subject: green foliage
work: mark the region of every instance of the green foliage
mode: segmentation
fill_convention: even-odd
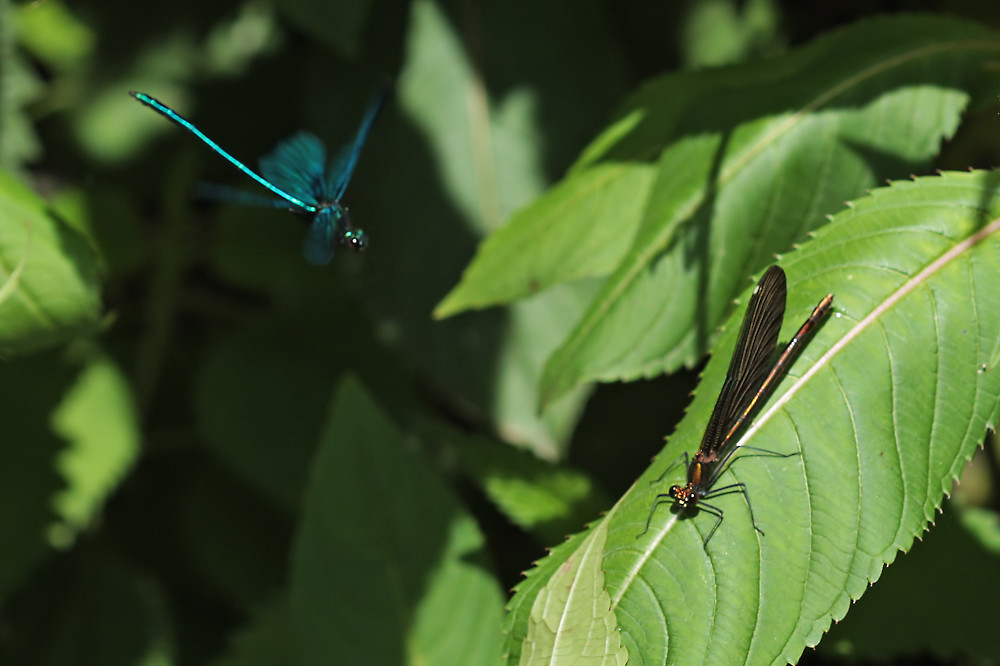
[[[303,506],[303,516],[293,555],[290,584],[293,610],[304,664],[328,664],[336,661],[386,663],[495,663],[499,656],[499,625],[503,601],[483,551],[483,537],[473,519],[425,465],[404,447],[403,438],[388,426],[384,417],[353,381],[347,381],[339,392],[323,435]]]
[[[60,454],[57,466],[66,483],[66,490],[55,498],[55,507],[62,520],[61,528],[53,536],[54,541],[72,539],[72,533],[85,528],[100,515],[101,506],[132,466],[139,453],[138,419],[130,388],[121,372],[110,359],[94,353],[57,409],[53,414],[53,429],[68,442]]]
[[[691,3],[462,3],[446,0],[262,3],[21,3],[0,2],[0,401],[4,409],[0,470],[0,663],[124,664],[757,664],[933,655],[943,660],[1000,661],[988,620],[996,616],[996,456],[981,456],[925,543],[915,545],[1000,413],[1000,213],[996,100],[1000,15],[887,15],[847,22],[768,0]],[[167,101],[247,165],[298,129],[314,131],[332,150],[353,132],[372,92],[388,78],[394,87],[344,199],[370,247],[317,270],[299,256],[304,226],[284,211],[196,205],[189,195],[199,179],[254,189],[208,148],[127,96],[135,88]],[[774,262],[788,271],[788,307],[781,339],[786,341],[823,295],[834,293],[834,309],[742,436],[741,444],[791,456],[740,454],[718,484],[745,483],[760,535],[739,493],[717,498],[726,519],[705,548],[711,514],[681,515],[656,499],[686,473],[670,463],[696,449],[722,383],[754,276]]]
[[[743,503],[721,499],[728,517],[705,551],[700,546],[713,522],[709,515],[683,521],[664,507],[654,515],[648,532],[640,537],[656,496],[665,486],[655,482],[677,453],[695,448],[725,375],[729,358],[718,354],[707,364],[700,389],[661,459],[614,506],[598,527],[607,532],[603,566],[611,601],[632,659],[654,664],[669,660],[723,663],[742,653],[755,663],[796,662],[805,646],[815,645],[832,620],[838,620],[894,557],[925,529],[963,465],[1000,415],[1000,381],[991,360],[1000,327],[1000,293],[989,286],[1000,264],[1000,203],[993,174],[977,172],[919,179],[875,191],[832,219],[812,240],[782,262],[790,278],[785,340],[829,286],[834,284],[836,315],[826,322],[742,440],[741,444],[799,456],[790,458],[752,457],[740,462],[718,483],[746,482],[756,519],[767,536],[756,536]],[[508,622],[512,641],[530,640],[534,619],[533,585],[519,591]],[[586,543],[564,548],[532,575],[544,577],[565,558],[573,560]],[[741,314],[737,312],[721,336],[719,349],[733,348]],[[572,634],[578,627],[567,623],[562,630]],[[914,324],[934,320],[932,329]]]
[[[52,346],[95,329],[99,306],[99,290],[95,256],[85,239],[48,211],[41,200],[18,184],[9,176],[0,171],[0,216],[4,223],[0,230],[0,260],[2,264],[3,283],[0,287],[0,354],[10,356]]]
[[[984,60],[1000,51],[1000,36],[969,23],[921,17],[871,21],[833,34],[784,57],[713,72],[684,72],[648,82],[623,110],[620,120],[594,141],[560,187],[514,217],[509,226],[485,243],[458,287],[437,308],[440,315],[524,297],[551,284],[588,275],[610,275],[575,328],[549,360],[543,378],[542,403],[554,400],[581,381],[635,379],[695,363],[747,272],[768,264],[775,251],[792,246],[825,221],[822,214],[889,177],[927,168],[942,139],[955,134],[961,112],[980,83],[976,76]],[[594,214],[615,218],[615,224],[594,224]]]

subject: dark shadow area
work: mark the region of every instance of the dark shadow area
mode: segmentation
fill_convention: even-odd
[[[700,369],[684,371],[650,380],[625,383],[601,384],[597,386],[577,427],[572,440],[568,462],[581,468],[594,478],[611,497],[620,497],[649,466],[655,455],[663,449],[665,439],[676,427],[686,410],[697,382]]]

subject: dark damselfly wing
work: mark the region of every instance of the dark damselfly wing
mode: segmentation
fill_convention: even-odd
[[[389,86],[384,86],[376,94],[370,103],[366,111],[361,124],[352,142],[340,149],[332,163],[326,181],[326,197],[332,201],[339,201],[343,196],[352,176],[360,155],[371,129],[383,106],[389,94]]]
[[[716,482],[738,448],[738,434],[753,414],[764,404],[812,333],[832,307],[833,295],[829,294],[822,299],[776,359],[774,357],[786,306],[787,285],[784,271],[775,265],[766,270],[751,295],[726,377],[697,452],[689,461],[686,453],[683,457],[688,463],[686,485],[673,485],[668,492],[657,495],[651,508],[643,534],[647,531],[657,506],[669,500],[684,512],[699,507],[716,516],[716,521],[703,542],[706,546],[722,522],[724,515],[723,509],[703,500],[739,492],[746,500],[754,528],[763,535],[756,522],[745,484],[738,482],[716,488]],[[787,457],[798,452],[784,454],[754,447],[760,454]]]
[[[748,409],[754,402],[759,390],[770,372],[784,315],[787,291],[785,274],[780,267],[772,266],[765,272],[751,296],[736,345],[723,386],[704,433],[698,454],[720,461],[729,457],[731,449],[725,450],[736,443],[734,435],[748,416]],[[717,474],[713,473],[710,477],[713,481]],[[715,468],[721,471],[722,464]]]

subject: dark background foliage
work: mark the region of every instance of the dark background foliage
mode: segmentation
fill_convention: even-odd
[[[536,410],[540,365],[581,313],[591,281],[550,291],[527,303],[433,320],[432,309],[458,281],[481,239],[558,180],[633,90],[654,74],[764,59],[868,16],[916,10],[955,14],[1000,28],[1000,9],[974,2],[607,2],[570,0],[542,3],[355,0],[348,2],[11,2],[0,0],[0,166],[47,199],[60,219],[90,240],[99,265],[100,318],[55,346],[7,357],[0,368],[0,395],[6,397],[0,473],[4,563],[0,567],[0,662],[13,664],[288,663],[242,641],[271,611],[272,600],[284,594],[303,501],[329,414],[330,398],[347,375],[357,379],[410,448],[474,517],[486,540],[477,563],[507,591],[549,547],[597,516],[639,476],[683,414],[698,368],[648,380],[578,389],[540,417]],[[252,163],[280,140],[306,127],[333,147],[350,137],[371,95],[388,78],[395,92],[371,136],[345,200],[371,241],[363,255],[341,252],[327,268],[309,267],[299,255],[304,226],[283,212],[198,204],[189,195],[198,180],[248,186],[245,179],[192,137],[131,100],[128,89],[142,90],[174,106],[232,153]],[[978,663],[1000,659],[996,645],[977,641],[977,620],[954,590],[968,580],[926,583],[951,544],[972,538],[948,512],[942,526],[892,568],[807,663],[872,660]],[[992,168],[1000,149],[993,108],[971,114],[934,166]],[[923,634],[935,632],[946,617],[969,640],[931,644],[878,622],[902,607],[927,609]],[[994,447],[987,447],[956,501],[996,510]],[[521,479],[559,506],[548,513],[526,494],[498,489],[497,478]],[[76,467],[66,460],[95,440],[119,443],[106,451],[100,443]],[[995,570],[996,550],[973,544],[971,551]],[[79,392],[75,419],[64,415]],[[341,511],[361,512],[347,496]]]

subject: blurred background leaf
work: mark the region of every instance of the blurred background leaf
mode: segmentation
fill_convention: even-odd
[[[305,664],[327,664],[339,660],[381,663],[492,663],[500,657],[499,625],[504,598],[490,570],[484,539],[474,520],[422,462],[405,448],[403,437],[392,429],[358,383],[349,377],[337,391],[321,441],[303,507],[303,517],[294,547],[290,585],[297,635]],[[387,632],[385,623],[397,625]]]
[[[3,280],[0,290],[0,354],[11,356],[55,345],[95,329],[99,312],[99,289],[95,256],[86,239],[48,211],[42,202],[7,175],[0,171],[0,214],[5,222],[0,229],[0,274]]]

